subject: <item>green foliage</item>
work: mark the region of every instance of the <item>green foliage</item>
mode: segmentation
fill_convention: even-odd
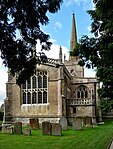
[[[112,99],[113,95],[113,52],[113,9],[113,4],[111,0],[94,0],[95,8],[94,10],[89,10],[88,12],[91,17],[92,21],[91,26],[91,31],[94,35],[94,37],[83,36],[80,40],[77,49],[78,47],[79,53],[80,51],[79,56],[84,63],[85,66],[89,68],[91,67],[93,68],[95,67],[97,71],[96,75],[99,81],[103,83],[103,87],[99,90],[100,97],[103,97],[108,99]]]
[[[33,53],[34,51],[33,46],[35,46],[37,42],[37,39],[40,40],[42,50],[49,50],[51,45],[51,42],[49,42],[49,35],[44,33],[40,28],[40,25],[46,25],[49,23],[49,19],[47,16],[47,12],[53,13],[57,12],[60,8],[60,6],[62,2],[62,0],[29,0],[31,1],[25,0],[1,0],[0,5],[0,33],[1,37],[0,48],[1,55],[0,55],[3,60],[3,64],[8,67],[12,75],[19,74],[17,77],[17,83],[20,84],[22,83],[20,82],[24,82],[23,78],[27,77],[28,78],[32,75],[35,68],[36,63],[39,62],[40,59],[37,60],[33,58]],[[19,36],[18,38],[16,33],[20,33],[20,38]],[[27,76],[23,76],[25,72],[22,71],[26,71]]]
[[[113,100],[110,100],[102,98],[100,101],[100,106],[102,113],[107,113],[111,112],[111,109],[113,109]]]

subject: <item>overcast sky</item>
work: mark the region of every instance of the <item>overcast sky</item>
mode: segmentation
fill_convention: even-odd
[[[48,14],[50,20],[48,25],[47,26],[43,26],[41,27],[44,32],[49,34],[50,36],[50,40],[51,40],[53,44],[50,51],[46,53],[48,57],[54,58],[58,58],[60,45],[62,47],[63,53],[63,54],[67,54],[66,55],[67,60],[69,55],[70,39],[71,33],[72,19],[72,15],[73,11],[75,14],[76,26],[77,30],[77,34],[78,42],[82,35],[86,35],[90,36],[91,35],[90,31],[90,27],[91,21],[90,17],[87,13],[86,11],[94,8],[92,1],[93,0],[64,0],[64,2],[61,7],[60,11],[57,12],[59,13],[53,14]],[[6,68],[2,65],[2,61],[0,58],[0,106],[3,102],[3,99],[6,98],[6,91],[7,73],[7,68]],[[92,70],[88,70],[86,71],[85,72],[85,76],[95,76],[95,72],[91,71]],[[41,46],[37,45],[37,49],[39,49],[39,47]]]

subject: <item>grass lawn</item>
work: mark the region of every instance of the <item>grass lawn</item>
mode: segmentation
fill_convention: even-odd
[[[62,134],[62,136],[50,136],[42,135],[42,131],[40,130],[32,130],[32,135],[30,136],[18,135],[14,135],[2,134],[1,130],[0,133],[0,149],[41,149],[107,149],[108,146],[113,136],[113,119],[111,120],[107,120],[104,125],[98,125],[97,127],[93,128],[82,128],[84,129],[77,131],[73,131],[70,127],[67,131],[63,131]]]

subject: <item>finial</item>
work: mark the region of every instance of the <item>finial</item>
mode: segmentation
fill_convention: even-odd
[[[60,45],[60,53],[62,56],[62,47]]]
[[[64,53],[64,62],[66,59],[66,55]]]
[[[62,61],[62,49],[60,45],[59,55],[59,59],[61,63]]]

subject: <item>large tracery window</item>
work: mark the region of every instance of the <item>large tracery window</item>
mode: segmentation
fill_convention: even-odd
[[[81,98],[79,99],[84,98],[88,98],[88,91],[86,86],[82,85],[78,87],[77,90],[77,98]]]
[[[22,85],[22,96],[23,104],[43,104],[47,103],[47,93],[48,95],[47,88],[48,81],[47,76],[47,71],[42,71],[38,70],[33,76]]]

